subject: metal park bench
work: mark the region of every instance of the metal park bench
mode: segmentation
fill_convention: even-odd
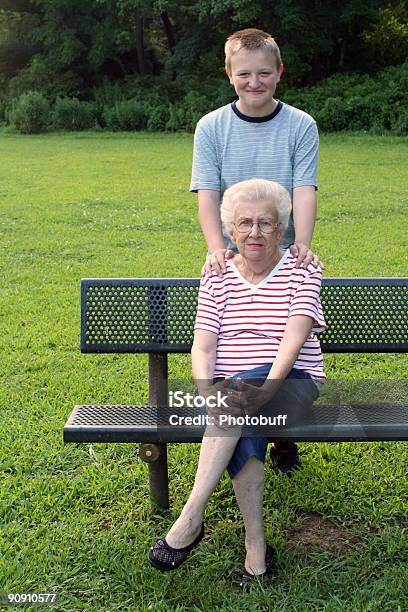
[[[83,279],[81,287],[82,296],[81,349],[83,353],[149,353],[149,405],[79,405],[75,407],[64,427],[64,441],[80,443],[109,442],[140,442],[139,456],[149,464],[149,478],[152,503],[166,508],[169,504],[166,442],[196,442],[201,440],[203,428],[191,426],[173,429],[159,426],[159,409],[168,406],[168,353],[190,353],[192,341],[199,281],[194,279]],[[327,353],[408,353],[408,278],[328,278],[323,280],[321,297],[328,329],[321,337],[322,350]],[[401,403],[386,403],[374,402],[359,404],[337,402],[327,405],[314,404],[313,425],[302,423],[275,429],[273,438],[298,441],[353,441],[408,440],[408,393]]]

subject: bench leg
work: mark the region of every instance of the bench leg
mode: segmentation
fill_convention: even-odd
[[[158,508],[169,509],[168,469],[167,464],[167,448],[166,444],[141,444],[139,451],[139,455],[142,460],[148,463],[149,471],[150,499],[150,505],[152,510]]]
[[[164,443],[157,444],[142,444],[140,457],[149,463],[149,472],[150,494],[151,506],[152,510],[157,507],[165,508],[169,507],[168,477],[167,456],[167,447]],[[168,405],[168,371],[167,354],[161,354],[151,353],[149,356],[149,403],[151,406],[162,407]],[[153,334],[154,325],[150,330]]]

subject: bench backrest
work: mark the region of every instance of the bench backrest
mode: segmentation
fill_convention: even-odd
[[[192,344],[199,283],[199,279],[83,279],[81,285],[82,301],[81,352],[180,353],[189,352]],[[408,352],[408,278],[324,278],[321,297],[328,328],[320,337],[323,352]]]

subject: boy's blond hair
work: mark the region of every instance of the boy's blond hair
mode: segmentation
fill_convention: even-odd
[[[279,48],[273,37],[268,33],[258,29],[252,28],[242,30],[238,31],[229,36],[225,45],[225,68],[228,73],[230,71],[231,61],[231,57],[239,51],[239,50],[244,49],[251,51],[261,49],[268,49],[272,52],[276,59],[276,67],[279,68],[282,64],[281,56]]]

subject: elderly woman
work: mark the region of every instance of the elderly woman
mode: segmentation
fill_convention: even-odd
[[[242,436],[241,427],[233,424],[227,432],[221,426],[221,416],[223,412],[232,416],[258,414],[261,407],[274,410],[290,397],[292,402],[307,409],[318,395],[318,389],[324,378],[321,350],[316,334],[324,330],[325,325],[319,297],[321,270],[310,265],[305,268],[296,268],[296,258],[278,248],[288,222],[291,206],[288,192],[277,183],[261,179],[253,179],[238,183],[226,190],[221,208],[221,218],[240,254],[226,261],[227,270],[221,279],[214,272],[201,280],[192,354],[192,370],[200,395],[207,397],[223,389],[229,408],[208,408],[213,423],[208,426],[201,445],[200,456],[193,489],[180,515],[164,539],[158,540],[149,552],[149,562],[159,570],[172,570],[178,567],[204,536],[203,518],[205,507],[226,468],[231,476],[237,501],[244,520],[246,556],[243,582],[270,575],[273,564],[273,549],[265,543],[262,511],[264,478],[264,463],[268,436]],[[293,379],[303,382],[283,392],[284,387]]]

